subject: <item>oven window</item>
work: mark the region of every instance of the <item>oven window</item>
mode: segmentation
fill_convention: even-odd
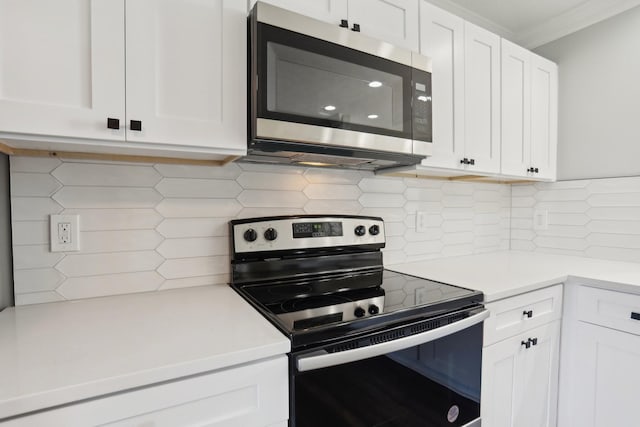
[[[292,425],[296,427],[346,426],[353,427],[414,427],[463,426],[480,418],[480,388],[482,341],[482,324],[435,341],[390,354],[294,375],[293,399],[295,404]]]
[[[258,117],[367,132],[400,137],[411,138],[411,88],[412,68],[341,46],[264,24],[259,24],[259,38],[262,45],[259,58],[259,86],[266,84],[266,89],[259,90]]]

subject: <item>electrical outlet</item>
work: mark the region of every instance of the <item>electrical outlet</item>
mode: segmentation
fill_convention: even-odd
[[[548,230],[548,210],[535,210],[533,217],[533,226],[534,230]]]
[[[427,219],[428,215],[427,212],[423,212],[419,211],[420,212],[416,212],[416,232],[426,232],[427,230],[428,223]]]
[[[50,232],[51,252],[80,251],[79,231],[79,215],[50,215]]]
[[[427,297],[427,289],[423,287],[424,288],[416,288],[415,291],[415,304],[418,305],[426,303]]]

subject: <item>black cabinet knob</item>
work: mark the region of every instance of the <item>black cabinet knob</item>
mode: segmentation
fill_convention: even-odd
[[[360,32],[360,25],[356,23],[354,23],[351,29],[352,31],[356,32]]]
[[[534,168],[533,172],[535,173],[539,173],[539,169],[537,168],[538,167]]]
[[[530,338],[528,341],[532,344],[530,345],[536,346],[538,342],[538,339],[536,338]]]
[[[526,349],[529,349],[531,347],[531,343],[530,340],[524,341],[525,340],[521,341],[521,346],[525,346]]]
[[[268,241],[272,241],[276,239],[278,234],[276,230],[273,228],[268,228],[264,233],[264,238]]]
[[[120,120],[116,118],[108,118],[107,121],[107,127],[110,129],[119,129],[120,127]]]
[[[366,227],[362,225],[358,225],[354,230],[355,235],[360,236],[364,236],[366,233]]]
[[[475,165],[475,159],[470,159],[469,162],[470,165]]]
[[[469,160],[466,158],[464,158],[461,160],[460,161],[461,164],[465,164],[465,165],[469,164]]]
[[[640,313],[636,312],[631,312],[631,316],[630,318],[634,320],[640,320]]]
[[[525,311],[527,310],[523,311],[523,316],[527,316],[525,317],[530,318],[533,316],[533,311],[531,310]]]
[[[343,28],[348,28],[348,20],[344,19],[342,19],[340,24],[338,25]]]
[[[130,123],[130,129],[133,131],[142,131],[142,122],[138,120],[131,120]]]
[[[357,307],[354,311],[354,315],[359,318],[364,316],[366,312],[365,311],[362,307]]]
[[[380,232],[380,228],[379,226],[374,224],[375,225],[370,226],[369,229],[369,234],[373,235],[374,236],[379,234]]]

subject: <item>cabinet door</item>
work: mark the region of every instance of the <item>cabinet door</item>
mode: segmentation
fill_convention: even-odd
[[[246,149],[246,2],[234,0],[126,0],[127,49],[126,54],[127,101],[127,141],[146,142],[240,150]],[[132,130],[132,121],[141,121],[141,130]]]
[[[347,8],[347,0],[260,0],[266,3],[289,10],[293,12],[311,17],[320,20],[338,25],[342,19],[347,19],[348,15]],[[258,0],[251,0],[250,7],[253,7]]]
[[[630,426],[638,424],[638,397],[637,388],[640,381],[640,336],[614,330],[581,322],[576,322],[574,347],[570,350],[572,354],[571,362],[567,367],[571,372],[571,380],[567,382],[568,392],[568,400],[565,404],[563,424],[568,427],[595,427]]]
[[[348,13],[350,26],[356,23],[360,25],[362,33],[390,43],[397,46],[401,46],[417,52],[419,48],[419,31],[418,0],[348,0]]]
[[[125,60],[124,55],[124,0],[67,0],[63,1],[37,0],[0,0],[0,128],[0,132],[112,140],[124,140],[124,129],[107,129],[107,117],[115,118],[124,123]]]
[[[467,166],[469,171],[492,173],[499,173],[500,165],[500,37],[472,24],[465,22],[465,157],[473,160],[475,164]]]
[[[532,72],[531,95],[531,166],[540,170],[535,174],[535,178],[542,178],[552,180],[556,180],[557,138],[557,128],[558,76],[557,65],[537,55],[531,54],[532,64],[531,68]]]
[[[432,59],[432,95],[434,100],[433,107],[433,155],[423,161],[421,165],[448,168],[461,168],[460,159],[464,158],[464,21],[458,17],[432,5],[425,0],[420,1],[420,52]]]
[[[481,416],[483,424],[493,427],[551,427],[556,425],[559,350],[560,322],[555,321],[484,348],[483,353],[482,385],[481,390]],[[522,343],[535,338],[538,343],[527,348]]]
[[[214,427],[285,427],[288,416],[288,359],[283,355],[270,360],[253,363],[171,381],[86,400],[21,417],[14,418],[1,425],[6,427],[61,426],[70,427],[100,426],[121,427],[203,426]]]
[[[502,81],[502,118],[501,123],[502,133],[501,172],[506,175],[527,176],[530,167],[531,139],[531,52],[506,40],[502,39],[501,43]]]

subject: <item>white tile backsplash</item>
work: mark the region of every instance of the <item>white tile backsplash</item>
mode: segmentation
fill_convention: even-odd
[[[439,257],[509,249],[511,187],[507,185],[457,182],[377,176],[369,172],[244,164],[230,164],[223,167],[207,167],[159,164],[155,165],[65,160],[43,158],[11,157],[11,164],[15,190],[12,196],[16,303],[25,304],[193,286],[224,285],[229,282],[229,261],[228,220],[235,218],[275,215],[337,213],[382,216],[386,222],[387,240],[384,256],[387,263],[425,260]],[[50,253],[48,243],[48,216],[53,213],[80,214],[81,252]],[[415,233],[416,211],[427,213],[427,231]]]
[[[640,262],[640,177],[616,178],[567,181],[552,183],[524,184],[512,186],[512,194],[511,249],[566,254],[623,261]],[[537,211],[548,211],[548,226],[545,230],[534,228],[533,214]]]

